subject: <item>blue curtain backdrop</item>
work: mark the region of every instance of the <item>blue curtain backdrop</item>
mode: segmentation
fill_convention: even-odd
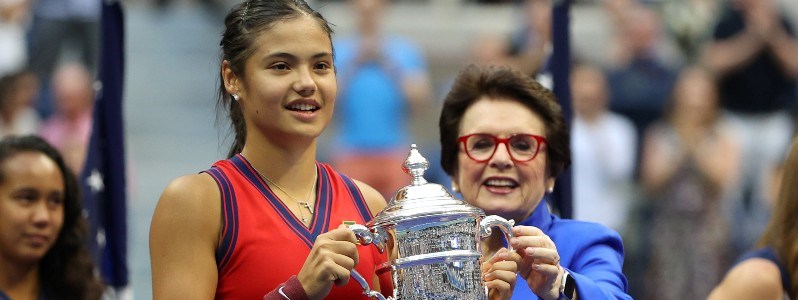
[[[93,116],[93,128],[88,151],[86,163],[81,175],[84,198],[84,216],[89,220],[89,247],[106,284],[111,287],[118,288],[126,286],[129,281],[127,256],[126,177],[123,117],[123,91],[125,58],[124,53],[124,19],[121,3],[116,0],[97,0],[102,2],[101,41],[99,75],[101,87],[97,93]]]

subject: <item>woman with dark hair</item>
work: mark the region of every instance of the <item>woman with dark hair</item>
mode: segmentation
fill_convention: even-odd
[[[82,205],[77,181],[59,153],[42,139],[34,136],[11,136],[0,141],[0,267],[0,299],[99,299],[103,290],[101,282],[94,274],[94,267],[86,247],[87,225],[81,215]]]
[[[515,285],[513,299],[622,299],[631,299],[626,293],[627,281],[621,271],[623,259],[623,247],[619,234],[599,224],[561,219],[551,213],[544,199],[546,193],[552,191],[557,177],[570,163],[569,134],[561,109],[553,94],[527,75],[508,67],[483,67],[471,65],[459,74],[445,99],[439,123],[441,147],[441,166],[453,178],[452,189],[460,193],[465,201],[484,210],[488,214],[495,214],[519,223],[513,230],[516,236],[509,243],[523,258],[518,267],[520,280],[526,283]],[[497,231],[483,242],[482,250],[489,256],[503,247],[503,239]]]
[[[219,109],[228,113],[236,137],[226,159],[219,161],[206,171],[177,178],[163,192],[153,217],[150,235],[154,299],[255,299],[264,297],[268,299],[354,299],[366,297],[359,283],[349,279],[354,269],[365,278],[371,290],[391,293],[390,281],[379,281],[375,268],[387,258],[371,246],[358,247],[354,233],[341,224],[351,222],[364,224],[386,206],[385,199],[372,187],[336,172],[328,165],[316,161],[317,139],[332,118],[337,89],[330,27],[326,20],[301,0],[252,0],[236,5],[227,16],[221,43],[221,72]],[[493,264],[493,279],[510,283],[498,287],[510,290],[514,282],[515,263],[501,261]]]
[[[778,197],[776,201],[770,221],[757,244],[759,248],[743,255],[735,266],[728,272],[723,280],[710,294],[709,299],[771,299],[775,300],[788,299],[798,299],[798,217],[798,169],[798,139],[794,139],[789,153],[784,163]]]

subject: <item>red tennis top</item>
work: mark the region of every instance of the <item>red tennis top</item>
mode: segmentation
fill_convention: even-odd
[[[206,172],[214,178],[218,185],[221,194],[223,227],[216,253],[218,272],[216,299],[260,299],[266,294],[288,280],[290,276],[298,274],[317,236],[338,227],[344,221],[353,221],[363,225],[373,217],[360,191],[351,179],[334,171],[328,164],[316,163],[318,176],[313,218],[308,229],[277,197],[245,158],[239,154],[227,160],[218,161]],[[387,256],[378,252],[374,246],[359,246],[359,263],[355,269],[372,285],[376,266],[385,261]],[[362,292],[362,287],[352,278],[347,285],[339,287],[334,285],[326,299],[367,299]]]

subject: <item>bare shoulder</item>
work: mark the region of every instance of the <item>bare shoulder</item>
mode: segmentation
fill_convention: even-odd
[[[218,270],[216,266],[215,253],[221,228],[221,206],[220,193],[214,180],[210,175],[204,173],[184,176],[173,180],[162,193],[154,213],[150,230],[150,252],[152,268],[153,294],[155,299],[189,298],[194,299],[212,299],[216,288]]]
[[[363,195],[372,215],[376,216],[380,212],[388,205],[384,197],[375,189],[367,184],[357,180],[353,179],[355,183],[358,187]]]
[[[783,288],[781,282],[781,275],[778,266],[772,262],[768,260],[760,258],[751,258],[742,262],[730,270],[722,281],[713,291],[708,299],[712,300],[719,299],[782,299],[782,294]]]
[[[162,216],[168,216],[171,218],[185,219],[216,220],[209,223],[219,223],[218,218],[220,214],[220,194],[215,180],[208,174],[203,173],[183,176],[172,181],[164,190],[159,199],[154,215],[154,219]]]

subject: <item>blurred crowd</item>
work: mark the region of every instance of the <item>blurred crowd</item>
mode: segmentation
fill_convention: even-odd
[[[575,218],[600,222],[619,230],[624,237],[627,252],[626,270],[633,296],[645,299],[704,299],[741,253],[752,248],[766,225],[779,183],[776,178],[794,132],[796,107],[796,80],[798,76],[798,46],[793,23],[774,0],[729,0],[655,1],[609,0],[602,3],[613,24],[609,55],[604,61],[582,60],[577,56],[571,82],[575,116],[572,126]]]
[[[61,152],[69,168],[77,174],[81,172],[91,130],[92,110],[95,92],[94,80],[98,53],[100,1],[92,0],[0,0],[0,137],[12,135],[38,134]]]

